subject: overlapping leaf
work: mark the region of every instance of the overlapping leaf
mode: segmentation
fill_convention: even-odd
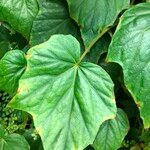
[[[150,127],[150,72],[150,19],[150,3],[144,3],[136,6],[125,12],[121,19],[120,23],[114,36],[111,44],[109,49],[108,60],[111,61],[119,63],[122,66],[124,74],[125,85],[132,95],[136,103],[139,108],[142,119],[143,119],[145,128],[146,128]]]
[[[113,84],[108,74],[100,67],[94,64],[85,62],[79,63],[80,55],[80,46],[77,40],[73,37],[69,35],[56,35],[51,37],[48,41],[32,48],[28,51],[27,58],[27,68],[20,81],[18,92],[9,105],[12,107],[26,111],[32,114],[36,128],[42,139],[45,150],[53,149],[66,150],[74,150],[72,149],[80,150],[93,143],[101,123],[110,118],[114,117],[116,113],[116,109],[113,91]]]
[[[113,119],[108,120],[103,123],[100,127],[98,134],[94,142],[93,146],[95,149],[96,150],[116,150],[120,147],[123,140],[128,131],[129,127],[129,125],[128,120],[126,114],[122,111],[124,110],[118,109],[116,117]]]
[[[25,69],[26,65],[26,60],[24,56],[24,53],[22,51],[18,50],[15,50],[7,52],[4,56],[0,61],[0,90],[3,90],[7,92],[12,95],[16,92],[16,90],[18,87],[18,81],[23,73]]]
[[[128,7],[130,1],[128,0],[67,0],[68,4],[69,4],[70,12],[71,17],[76,20],[76,22],[80,25],[81,29],[82,38],[83,38],[86,47],[87,47],[92,43],[96,41],[103,33],[107,31],[110,26],[114,23],[119,13],[124,9]]]

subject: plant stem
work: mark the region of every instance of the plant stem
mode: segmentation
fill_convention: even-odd
[[[94,45],[105,33],[110,29],[108,28],[105,29],[94,39],[93,40],[90,44],[85,50],[83,54],[81,56],[78,62],[77,63],[78,66],[80,63],[86,55]]]

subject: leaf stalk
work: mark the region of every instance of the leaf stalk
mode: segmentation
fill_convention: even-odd
[[[85,50],[83,54],[81,56],[78,62],[77,63],[78,66],[84,58],[88,52],[90,52],[91,49],[98,40],[111,28],[107,28],[103,30],[102,31],[94,40],[93,38],[93,40],[90,44]]]

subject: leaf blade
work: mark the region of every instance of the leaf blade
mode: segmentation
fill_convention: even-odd
[[[11,50],[13,51],[8,51],[0,61],[0,89],[5,91],[12,95],[15,93],[18,87],[18,81],[22,75],[25,69],[26,65],[26,61],[25,56],[23,52],[19,50]]]
[[[119,109],[118,109],[116,117],[113,119],[105,121],[100,127],[99,131],[95,140],[93,146],[95,149],[96,150],[100,150],[98,149],[105,150],[114,150],[118,149],[121,145],[122,141],[127,133],[127,132],[129,129],[129,123],[126,115],[123,110]]]
[[[108,119],[114,117],[116,110],[113,91],[113,84],[110,78],[104,70],[96,65],[90,63],[82,62],[79,67],[77,65],[80,58],[80,45],[76,39],[69,35],[54,35],[46,42],[30,49],[28,53],[28,60],[27,58],[28,65],[26,71],[22,77],[20,81],[19,89],[17,94],[14,98],[9,105],[12,107],[26,111],[32,114],[36,128],[40,135],[42,139],[45,150],[52,149],[68,150],[73,149],[82,149],[93,142],[98,130],[100,125],[103,121]],[[95,85],[98,81],[102,85],[101,88]]]

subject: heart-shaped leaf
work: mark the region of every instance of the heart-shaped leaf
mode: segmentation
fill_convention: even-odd
[[[32,48],[28,51],[27,58],[27,67],[25,72],[20,81],[18,92],[9,105],[12,107],[29,112],[33,117],[35,126],[42,139],[44,148],[46,150],[52,149],[67,150],[71,150],[73,149],[80,150],[93,143],[99,128],[102,123],[106,120],[114,117],[116,113],[116,108],[113,90],[113,84],[108,74],[100,67],[94,64],[86,62],[80,62],[80,45],[76,39],[70,35],[56,35],[51,37],[48,41]]]
[[[110,45],[107,59],[108,61],[112,61],[118,63],[122,66],[124,75],[125,85],[132,95],[140,111],[141,116],[144,122],[144,124],[145,128],[146,128],[150,127],[150,72],[150,3],[144,3],[136,6],[125,12],[120,21],[119,25]]]

